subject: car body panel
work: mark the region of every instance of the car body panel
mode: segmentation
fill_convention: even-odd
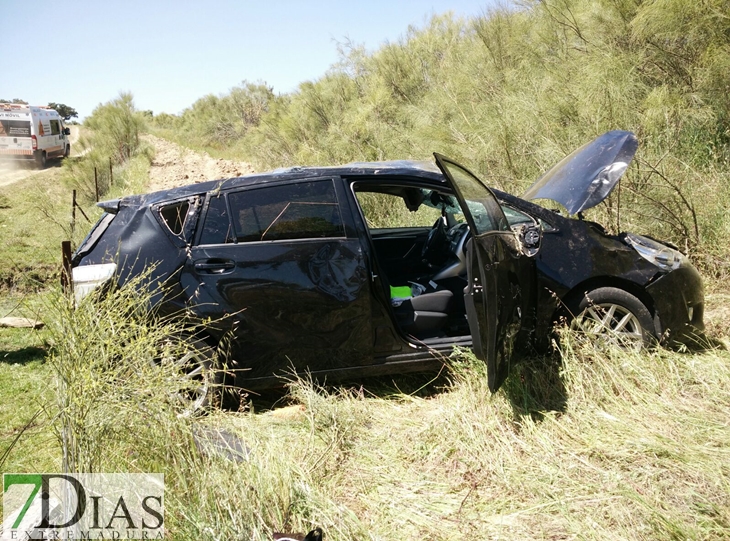
[[[577,297],[597,287],[608,285],[626,290],[641,300],[647,307],[654,318],[654,334],[659,340],[668,344],[693,340],[691,333],[704,330],[703,315],[704,292],[701,277],[695,268],[687,262],[672,272],[663,271],[637,255],[634,249],[622,239],[622,235],[608,235],[599,224],[584,220],[569,219],[535,204],[503,192],[494,191],[501,201],[549,223],[553,230],[543,232],[543,247],[536,258],[539,287],[537,294],[536,342],[544,341],[538,349],[543,349],[554,318],[567,316],[566,307]],[[688,309],[693,308],[691,318]]]
[[[571,216],[597,205],[611,193],[633,158],[638,146],[638,140],[632,132],[616,130],[602,135],[573,152],[546,173],[521,196],[524,200],[549,199],[561,203]]]
[[[345,366],[371,364],[373,343],[370,337],[371,306],[369,280],[366,272],[359,241],[355,239],[325,239],[307,242],[246,243],[193,247],[182,273],[181,284],[200,317],[211,318],[219,329],[230,332],[230,356],[234,371],[244,371],[242,378],[252,380],[286,372],[290,367],[298,372],[331,370]],[[200,268],[202,263],[231,262],[231,267]]]

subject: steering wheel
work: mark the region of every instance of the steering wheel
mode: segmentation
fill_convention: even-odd
[[[449,243],[446,230],[446,221],[444,217],[439,217],[433,225],[423,246],[421,255],[428,263],[435,264],[440,264],[444,262],[448,255],[448,247]]]

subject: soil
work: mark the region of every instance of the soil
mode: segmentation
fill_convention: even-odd
[[[254,169],[249,163],[223,159],[214,158],[204,152],[197,152],[183,147],[167,140],[146,134],[145,139],[155,147],[155,156],[150,169],[150,182],[148,191],[152,192],[210,180],[235,177],[253,173]]]

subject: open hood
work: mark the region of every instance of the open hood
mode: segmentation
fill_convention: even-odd
[[[562,204],[571,216],[597,205],[611,193],[633,158],[638,147],[638,141],[635,135],[630,132],[617,130],[608,132],[576,150],[548,171],[522,195],[523,200],[550,199]]]

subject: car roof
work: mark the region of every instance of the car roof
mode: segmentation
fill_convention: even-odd
[[[379,178],[413,176],[423,179],[442,183],[446,182],[441,172],[435,164],[426,161],[395,160],[376,162],[354,162],[342,165],[330,166],[291,167],[266,172],[249,174],[244,176],[207,181],[141,195],[128,196],[121,199],[125,206],[147,205],[184,198],[216,190],[223,190],[312,178],[337,176],[344,177],[375,177]],[[98,203],[103,209],[115,201]]]

